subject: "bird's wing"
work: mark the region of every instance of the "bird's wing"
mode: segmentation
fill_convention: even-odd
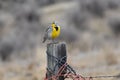
[[[48,32],[52,29],[51,26],[48,26],[47,30],[46,28],[46,32]]]
[[[45,32],[45,33],[43,40],[43,44],[49,37],[49,36],[52,31],[52,27],[50,26],[49,25]]]

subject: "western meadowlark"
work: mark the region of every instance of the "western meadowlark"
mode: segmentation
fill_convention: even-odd
[[[54,22],[50,25],[52,26],[48,26],[48,29],[47,27],[43,40],[43,44],[48,38],[48,40],[52,40],[54,43],[55,38],[57,38],[60,34],[60,26],[59,26]]]

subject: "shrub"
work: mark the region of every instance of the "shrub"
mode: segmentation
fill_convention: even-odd
[[[0,52],[2,53],[0,53],[2,57],[2,60],[6,60],[8,56],[9,57],[12,54],[18,56],[16,57],[20,57],[18,55],[24,54],[28,55],[30,55],[26,57],[30,57],[32,53],[32,57],[34,52],[33,52],[38,42],[39,44],[38,40],[41,34],[40,35],[40,31],[42,31],[42,28],[40,24],[41,22],[41,16],[40,9],[36,8],[36,6],[29,3],[22,4],[18,4],[11,1],[14,1],[14,0],[6,0],[2,3],[6,3],[6,7],[3,7],[3,14],[2,18],[0,17],[5,22],[2,22],[6,24],[0,24],[3,25],[4,31],[1,37],[1,34],[0,37],[1,38],[0,45]],[[7,15],[5,14],[9,14],[10,16],[11,17],[6,17]],[[8,19],[9,25],[7,22]],[[19,1],[20,0],[16,0],[15,1]],[[5,20],[4,18],[5,15]],[[8,24],[7,26],[5,25]],[[27,0],[29,1],[31,0]],[[12,20],[11,18],[12,16]]]
[[[95,16],[99,17],[103,17],[104,15],[105,8],[104,10],[104,4],[103,6],[99,0],[89,0],[91,1],[86,0],[82,1],[84,0],[78,0],[80,1],[79,4],[80,2],[80,7],[82,11],[86,11],[89,12]]]
[[[120,19],[118,18],[111,18],[108,22],[108,23],[110,27],[110,28],[115,35],[118,36],[120,33]]]
[[[82,31],[86,29],[87,29],[87,23],[88,17],[89,15],[79,10],[74,10],[70,12],[69,12],[66,17],[67,17],[67,22],[68,26],[72,26],[71,25],[77,29]]]
[[[0,54],[2,61],[5,61],[9,59],[12,52],[13,52],[14,48],[14,46],[13,45],[4,43],[4,44],[1,45],[0,50]]]
[[[119,2],[118,4],[115,0],[113,1],[108,1],[108,8],[111,9],[117,9],[119,6]]]

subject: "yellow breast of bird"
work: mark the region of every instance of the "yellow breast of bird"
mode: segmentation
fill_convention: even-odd
[[[53,40],[54,39],[57,38],[60,34],[60,27],[57,28],[57,30],[54,26],[53,28],[51,36]]]

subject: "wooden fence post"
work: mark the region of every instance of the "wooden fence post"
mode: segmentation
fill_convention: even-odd
[[[51,78],[51,77],[56,75],[57,73],[58,75],[58,72],[61,67],[61,66],[65,64],[67,60],[66,48],[66,44],[63,42],[59,43],[55,43],[57,44],[51,43],[52,44],[47,44],[47,72],[46,76],[48,79],[49,80],[54,80],[52,79]],[[65,76],[60,76],[59,76],[57,80],[65,80],[64,77]],[[65,69],[62,73],[62,75],[64,75],[65,74],[67,69],[65,67]],[[62,59],[62,62],[59,61]]]

